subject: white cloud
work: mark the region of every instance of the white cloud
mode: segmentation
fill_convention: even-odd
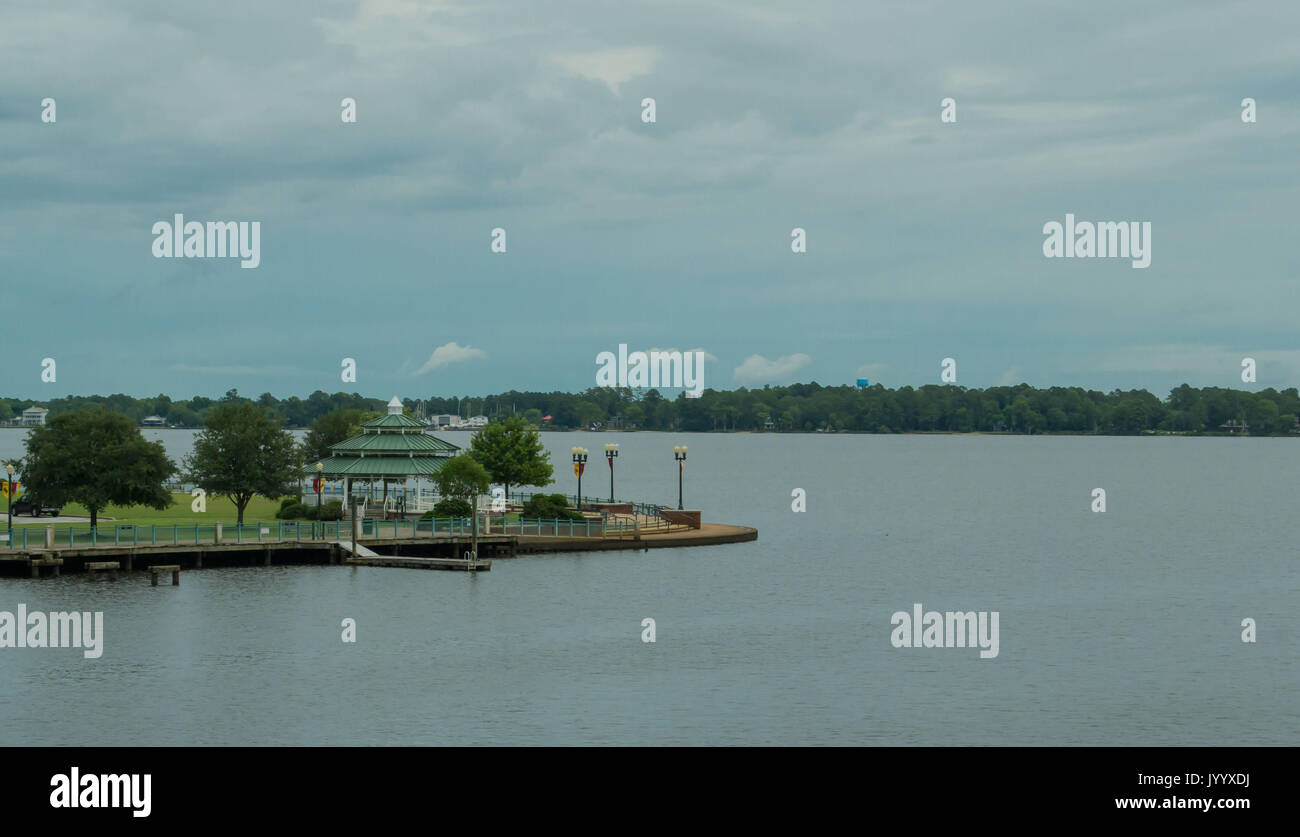
[[[774,361],[757,354],[751,355],[739,366],[733,370],[733,379],[743,385],[766,383],[777,383],[787,380],[797,371],[807,366],[813,361],[808,354],[797,353],[792,355],[779,357]]]
[[[856,377],[872,378],[877,377],[885,371],[888,367],[886,363],[872,363],[859,366],[856,371]]]
[[[643,47],[627,47],[585,52],[562,53],[552,55],[551,60],[562,68],[566,74],[604,83],[615,95],[623,83],[651,72],[657,62],[659,54],[656,49]]]
[[[422,367],[413,374],[421,375],[442,367],[472,359],[486,357],[486,353],[482,350],[466,346],[461,346],[453,341],[436,348]]]

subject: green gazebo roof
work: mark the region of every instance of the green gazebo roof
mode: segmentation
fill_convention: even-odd
[[[411,431],[416,432],[423,432],[423,426],[414,420],[400,413],[390,414],[363,423],[363,432],[367,429],[371,429],[371,432],[391,432],[395,430],[399,432]]]
[[[407,476],[424,477],[436,475],[448,460],[448,457],[395,457],[373,456],[362,457],[340,456],[332,456],[321,461],[325,468],[322,473],[327,477],[374,478],[391,478]],[[315,464],[304,470],[315,474]]]

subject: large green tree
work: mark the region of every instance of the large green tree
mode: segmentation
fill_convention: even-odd
[[[313,422],[301,445],[301,459],[305,462],[314,462],[330,455],[330,446],[360,434],[363,423],[379,416],[378,412],[356,409],[335,409],[321,416]]]
[[[549,452],[543,447],[537,430],[522,417],[515,414],[501,422],[488,425],[473,437],[469,454],[485,468],[493,482],[503,485],[508,498],[510,485],[545,486],[553,481],[553,468],[549,460]]]
[[[482,465],[469,454],[461,454],[447,461],[434,479],[441,497],[470,501],[487,492],[490,485],[489,475]]]
[[[126,416],[98,408],[54,415],[44,426],[33,427],[26,440],[26,455],[22,464],[23,481],[27,490],[40,502],[58,505],[77,502],[89,509],[91,526],[97,525],[98,513],[108,505],[142,505],[161,510],[172,504],[172,497],[165,487],[165,481],[177,472],[176,464],[168,458],[160,441],[149,442],[142,437],[138,426]]]
[[[259,495],[273,499],[284,495],[297,477],[294,438],[266,410],[248,401],[226,399],[211,409],[202,431],[195,436],[193,451],[184,461],[192,480],[209,494],[228,496],[237,508],[237,522],[242,523],[245,509],[253,496]]]

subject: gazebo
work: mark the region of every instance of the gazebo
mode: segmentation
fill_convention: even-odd
[[[349,505],[353,482],[359,481],[371,483],[382,481],[386,500],[388,483],[395,482],[405,485],[411,480],[430,479],[439,472],[444,464],[461,450],[458,446],[426,433],[423,425],[404,415],[401,401],[395,395],[388,405],[387,415],[364,423],[361,434],[330,446],[331,455],[321,461],[324,469],[318,473],[327,479],[343,481],[343,493],[345,508]],[[303,468],[307,472],[316,475],[316,462]]]

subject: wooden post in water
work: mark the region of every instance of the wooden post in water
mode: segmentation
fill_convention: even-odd
[[[475,492],[473,514],[473,522],[471,540],[470,569],[474,569],[474,563],[477,559],[478,505],[478,496]]]

